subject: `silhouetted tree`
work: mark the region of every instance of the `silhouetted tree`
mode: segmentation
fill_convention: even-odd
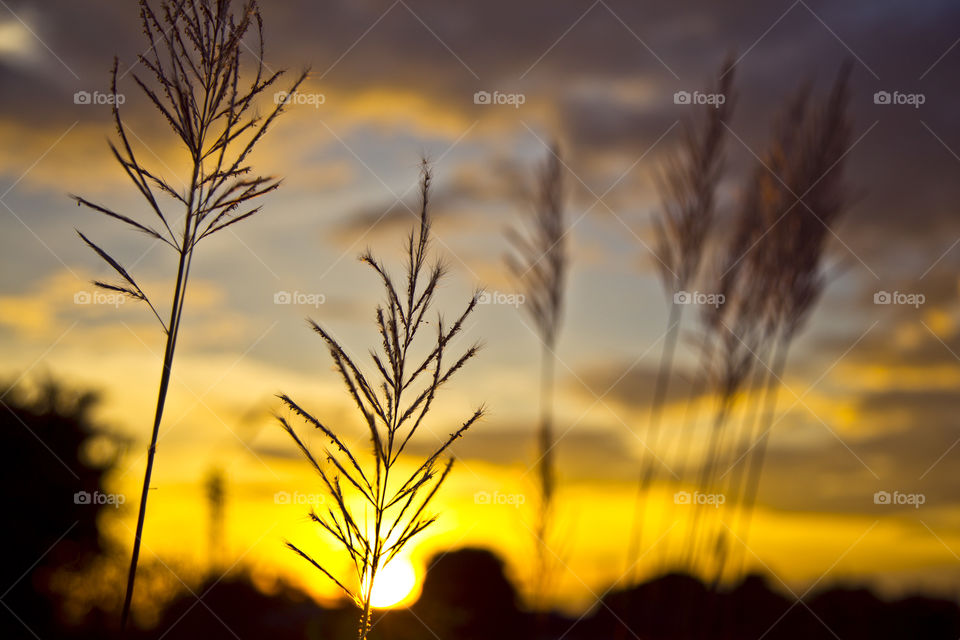
[[[22,386],[0,386],[0,427],[4,438],[0,458],[6,516],[3,536],[7,551],[0,555],[0,579],[4,608],[0,609],[0,638],[62,637],[64,624],[60,619],[60,595],[53,589],[52,578],[59,570],[79,571],[106,550],[98,530],[97,521],[105,509],[113,510],[115,506],[100,501],[105,496],[104,479],[116,461],[113,455],[94,457],[91,446],[97,439],[110,437],[102,429],[94,425],[89,415],[99,399],[94,392],[69,390],[49,379],[31,391]]]

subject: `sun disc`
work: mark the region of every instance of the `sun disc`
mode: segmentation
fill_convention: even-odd
[[[416,573],[411,563],[404,559],[395,559],[380,570],[376,577],[371,596],[371,605],[376,608],[389,608],[405,605],[412,595],[417,581]]]

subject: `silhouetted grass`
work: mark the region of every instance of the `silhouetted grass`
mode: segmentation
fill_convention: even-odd
[[[702,522],[703,509],[695,509],[688,559],[712,556],[709,572],[714,588],[728,566],[734,566],[730,555],[746,545],[770,431],[776,422],[776,403],[791,343],[805,323],[825,287],[824,254],[833,229],[849,202],[843,178],[844,157],[850,145],[850,122],[848,112],[848,66],[843,67],[828,98],[813,105],[806,87],[790,102],[776,124],[769,146],[745,191],[732,236],[719,266],[718,287],[727,294],[726,304],[705,314],[706,328],[716,356],[712,372],[718,403],[698,484],[704,493],[723,493],[727,502],[722,509],[711,509],[709,520]],[[739,428],[731,421],[734,405],[752,371],[756,371],[755,385],[760,391],[760,404],[747,407]],[[737,545],[731,548],[729,528],[740,538]]]
[[[81,237],[120,277],[120,283],[94,282],[98,286],[147,303],[163,328],[166,342],[122,616],[122,626],[126,625],[132,600],[150,482],[191,266],[197,244],[203,239],[258,213],[261,207],[248,207],[248,203],[278,188],[279,179],[250,174],[249,155],[285,106],[280,102],[265,116],[257,115],[256,103],[284,72],[267,73],[263,61],[262,21],[257,4],[251,0],[235,11],[232,0],[163,0],[157,9],[144,0],[139,3],[143,31],[150,46],[138,59],[146,74],[129,74],[169,127],[190,158],[191,176],[182,191],[135,155],[117,100],[113,101],[112,112],[119,144],[109,143],[113,155],[144,200],[155,221],[152,225],[75,195],[77,203],[105,215],[173,248],[178,258],[171,309],[165,320],[133,277],[118,261],[81,233]],[[255,60],[248,85],[246,64],[243,60],[244,38],[253,32],[259,47],[251,51]],[[118,61],[114,60],[110,90],[116,96],[118,87]],[[292,84],[291,93],[304,80],[304,73]],[[160,204],[164,197],[173,205]]]
[[[657,453],[664,405],[669,389],[677,343],[680,332],[683,307],[675,298],[696,281],[715,219],[715,194],[723,167],[723,152],[726,127],[734,106],[733,85],[733,57],[726,59],[719,72],[713,92],[725,96],[722,105],[703,107],[703,123],[686,127],[680,151],[670,158],[660,180],[659,188],[662,205],[653,221],[657,236],[656,255],[660,276],[670,304],[663,348],[661,352],[648,421],[641,432],[641,461],[637,481],[637,494],[627,552],[627,572],[634,580],[638,571],[644,521],[646,517],[646,494],[663,464]]]
[[[398,287],[384,265],[368,252],[359,258],[379,275],[386,295],[386,307],[377,306],[375,317],[383,348],[369,351],[379,382],[371,382],[332,334],[311,320],[310,327],[323,338],[350,397],[360,413],[368,431],[373,460],[349,447],[340,428],[327,426],[286,395],[279,396],[287,409],[326,436],[331,445],[318,460],[284,417],[277,418],[319,476],[334,505],[323,513],[311,509],[310,518],[346,550],[355,569],[356,588],[351,588],[299,547],[287,542],[290,548],[322,572],[362,609],[357,637],[364,640],[370,628],[372,591],[379,571],[412,539],[434,522],[437,516],[427,514],[427,508],[451,469],[454,460],[439,461],[450,446],[484,415],[481,406],[443,441],[409,476],[395,478],[396,463],[430,411],[437,393],[480,349],[475,343],[447,364],[447,351],[478,303],[480,293],[476,291],[459,317],[449,326],[437,315],[435,342],[418,356],[414,354],[416,337],[429,323],[427,316],[446,270],[441,260],[428,265],[431,220],[429,216],[430,168],[424,163],[421,187],[422,204],[418,226],[408,236],[405,282]],[[355,496],[362,506],[355,507]]]
[[[771,311],[774,327],[774,356],[766,382],[760,434],[751,434],[751,441],[755,443],[750,453],[749,468],[742,491],[743,513],[743,540],[748,536],[770,433],[776,422],[777,391],[782,381],[791,344],[802,329],[823,292],[827,279],[823,264],[824,254],[839,219],[849,209],[850,197],[844,178],[844,160],[851,143],[852,122],[849,113],[849,63],[839,73],[829,96],[817,107],[807,111],[801,123],[796,155],[792,153],[786,184],[781,184],[781,198],[792,203],[786,210],[778,233],[779,259],[787,264],[776,281]]]
[[[524,230],[512,230],[508,237],[518,255],[508,257],[508,264],[525,297],[523,308],[532,319],[541,342],[540,421],[537,435],[538,449],[537,465],[540,495],[535,533],[538,564],[536,576],[535,598],[541,605],[545,599],[553,568],[549,540],[554,512],[557,475],[555,458],[554,413],[554,397],[557,337],[562,323],[566,281],[569,265],[564,199],[563,163],[558,144],[553,144],[539,173],[532,218]]]

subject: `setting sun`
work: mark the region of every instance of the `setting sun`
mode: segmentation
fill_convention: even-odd
[[[398,558],[381,569],[376,578],[371,595],[371,605],[376,608],[390,608],[409,603],[413,596],[417,580],[416,571],[409,561]]]

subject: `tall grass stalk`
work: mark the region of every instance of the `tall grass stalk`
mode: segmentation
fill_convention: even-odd
[[[739,501],[744,491],[747,463],[740,464],[749,456],[764,420],[764,409],[776,367],[778,350],[776,338],[783,316],[777,309],[779,283],[792,268],[787,256],[782,253],[783,231],[789,226],[782,218],[792,211],[783,186],[778,183],[779,175],[790,176],[789,163],[799,156],[797,144],[808,110],[810,87],[805,84],[794,96],[776,122],[770,147],[754,171],[744,194],[732,237],[724,257],[722,276],[742,293],[766,303],[756,309],[758,323],[762,323],[765,339],[755,353],[754,374],[739,430],[730,439],[729,467],[719,478],[725,496],[730,499],[724,511],[731,511],[731,530],[738,531],[737,523],[744,510]],[[714,530],[708,537],[724,533],[724,522],[719,517]],[[718,563],[713,582],[722,578],[722,566]],[[751,396],[759,393],[759,402]]]
[[[144,74],[130,73],[135,83],[166,122],[190,158],[190,178],[183,189],[148,166],[134,153],[118,101],[113,101],[112,114],[119,140],[110,143],[111,152],[146,203],[146,209],[157,219],[152,225],[75,195],[78,205],[85,206],[171,247],[178,257],[169,315],[164,319],[131,274],[104,250],[80,232],[81,239],[121,277],[119,283],[94,282],[98,286],[145,302],[161,323],[166,340],[135,535],[120,625],[124,628],[129,617],[160,425],[166,400],[194,251],[201,240],[258,213],[261,207],[248,204],[279,187],[279,179],[251,174],[249,155],[284,108],[278,103],[264,116],[255,114],[255,103],[270,86],[275,85],[283,72],[266,73],[263,63],[262,20],[256,2],[249,1],[236,11],[231,0],[163,0],[156,10],[145,0],[139,6],[143,30],[150,46],[138,59]],[[247,68],[244,38],[252,32],[257,41],[252,73]],[[114,60],[110,89],[115,96],[118,89],[118,61]],[[293,92],[306,76],[301,75],[292,85]],[[168,210],[180,209],[182,218]],[[173,204],[161,205],[164,198]]]
[[[661,352],[648,420],[642,433],[643,450],[637,482],[637,492],[627,551],[627,569],[634,582],[640,567],[638,560],[642,545],[643,524],[646,519],[646,495],[662,463],[657,456],[664,405],[668,394],[682,317],[683,307],[675,297],[696,280],[704,254],[704,249],[714,223],[717,185],[723,169],[723,152],[727,122],[733,110],[733,58],[727,58],[719,73],[714,92],[725,97],[723,104],[703,109],[704,124],[686,128],[681,151],[670,160],[660,182],[662,205],[654,221],[661,278],[670,303],[664,346]]]
[[[323,573],[361,609],[357,638],[366,639],[371,627],[371,597],[379,572],[414,538],[434,522],[437,516],[427,514],[428,507],[450,471],[454,460],[441,461],[450,446],[484,415],[482,406],[452,431],[409,475],[399,476],[398,461],[430,411],[438,391],[480,350],[476,343],[448,361],[451,344],[478,303],[480,292],[475,292],[462,313],[448,326],[438,313],[434,341],[423,350],[416,338],[429,324],[428,314],[447,269],[440,259],[428,265],[431,224],[428,208],[431,173],[424,163],[421,185],[422,204],[418,226],[408,235],[405,279],[399,286],[383,264],[368,252],[359,259],[374,270],[384,286],[386,307],[377,306],[374,319],[382,342],[381,350],[369,350],[377,381],[370,380],[334,336],[311,319],[310,327],[322,337],[351,400],[358,409],[369,438],[370,456],[366,456],[349,446],[343,432],[318,419],[285,394],[279,397],[289,413],[320,432],[329,443],[321,458],[315,457],[285,416],[277,418],[318,475],[333,504],[324,511],[310,510],[310,518],[346,550],[355,571],[355,586],[339,578],[301,548],[288,541],[287,546]]]
[[[768,379],[762,415],[764,427],[750,456],[748,473],[742,497],[744,520],[741,537],[747,541],[771,430],[776,423],[777,392],[785,372],[790,346],[809,318],[810,314],[823,292],[827,279],[823,266],[825,249],[835,226],[848,209],[850,200],[844,177],[844,160],[851,143],[852,122],[849,113],[849,80],[850,66],[848,62],[840,71],[829,96],[819,108],[810,112],[804,122],[797,157],[787,184],[794,202],[780,234],[782,248],[791,267],[779,282],[776,311],[779,316],[775,359]]]
[[[722,324],[727,344],[735,346],[732,337],[746,348],[741,366],[756,369],[761,406],[747,406],[739,429],[726,427],[730,416],[729,406],[718,411],[698,483],[703,491],[724,491],[727,506],[711,514],[709,522],[701,523],[701,510],[695,511],[689,549],[691,562],[700,556],[699,549],[714,549],[711,582],[715,587],[736,549],[730,551],[723,518],[727,512],[742,541],[746,539],[770,429],[775,419],[777,396],[791,342],[823,289],[822,256],[830,232],[845,207],[841,164],[849,143],[849,121],[846,114],[848,66],[839,75],[829,98],[817,109],[809,107],[808,88],[801,89],[778,121],[770,147],[749,184],[722,267],[727,302],[712,323],[715,330]],[[731,394],[728,384],[729,373],[739,368],[728,355],[721,359],[728,376],[720,376],[717,392],[721,400]],[[716,477],[725,460],[728,469]]]
[[[703,394],[710,386],[710,371],[713,366],[714,344],[708,331],[702,331],[697,349],[701,365],[695,373],[684,406],[680,427],[670,449],[665,453],[665,459],[673,461],[671,465],[676,472],[678,487],[692,482],[688,477],[693,449],[690,445],[696,437],[697,429],[700,424],[702,412],[701,407]],[[677,536],[669,536],[663,541],[664,549],[661,559],[660,573],[668,570],[675,563],[683,567],[683,559],[673,559],[673,542],[676,537],[682,542],[687,528],[687,523],[684,519]]]
[[[721,460],[728,423],[744,385],[755,363],[755,354],[762,349],[764,337],[760,307],[763,303],[762,298],[748,295],[746,291],[742,290],[733,294],[715,315],[708,327],[716,344],[715,348],[717,356],[713,374],[716,405],[704,460],[701,466],[697,485],[703,493],[717,493],[716,470]],[[687,561],[694,564],[701,556],[700,550],[709,551],[709,545],[716,541],[711,536],[702,534],[700,529],[706,509],[703,505],[694,505],[693,517]],[[711,507],[710,511],[719,511]]]
[[[722,354],[715,364],[710,358],[704,361],[704,370],[714,369],[714,392],[728,403],[724,410],[716,414],[710,432],[710,440],[699,475],[698,487],[704,491],[721,491],[726,474],[720,477],[721,485],[715,486],[714,473],[717,465],[727,457],[723,453],[725,440],[736,442],[736,433],[728,439],[728,421],[732,416],[732,401],[750,377],[764,379],[764,371],[755,365],[770,343],[769,336],[776,331],[771,326],[770,301],[776,275],[785,264],[778,260],[771,242],[762,243],[775,221],[771,213],[776,211],[777,206],[769,207],[770,177],[765,167],[758,167],[754,172],[736,216],[733,232],[727,241],[724,251],[715,265],[716,274],[713,278],[725,301],[722,307],[704,310],[705,339],[710,345],[709,352]],[[714,541],[714,536],[723,533],[719,518],[714,518],[714,531],[700,532],[702,509],[696,509],[691,527],[687,560],[691,568],[700,559],[697,553],[698,543]],[[745,425],[754,411],[747,397],[743,410]],[[776,166],[776,158],[769,160]],[[720,515],[715,509],[711,515]]]
[[[725,302],[719,307],[702,307],[701,318],[704,327],[702,339],[700,389],[711,388],[720,401],[709,431],[709,442],[701,463],[696,486],[706,492],[713,481],[713,466],[722,442],[733,398],[749,375],[757,356],[769,342],[764,339],[772,330],[770,326],[770,300],[773,293],[773,279],[783,264],[775,255],[776,249],[771,242],[763,242],[776,221],[778,202],[771,198],[778,193],[769,170],[776,171],[784,161],[784,154],[769,154],[762,165],[754,170],[736,213],[731,234],[724,240],[722,250],[713,264],[709,279]],[[685,568],[691,571],[698,560],[696,549],[703,536],[700,529],[702,511],[698,508],[687,531],[687,546],[683,559]],[[788,146],[796,113],[794,109],[788,111],[781,128],[780,147]],[[741,334],[754,337],[752,346],[739,338]],[[748,415],[751,410],[748,405],[743,412]]]
[[[539,173],[532,219],[525,230],[511,230],[508,236],[517,255],[508,257],[508,265],[525,297],[523,308],[533,320],[541,345],[541,357],[539,425],[537,435],[538,451],[537,474],[540,492],[535,533],[538,565],[535,599],[540,606],[546,598],[552,574],[552,554],[549,547],[554,514],[557,477],[555,457],[554,414],[554,397],[557,342],[562,322],[566,280],[569,267],[567,240],[568,228],[565,221],[563,167],[559,146],[554,143]]]

